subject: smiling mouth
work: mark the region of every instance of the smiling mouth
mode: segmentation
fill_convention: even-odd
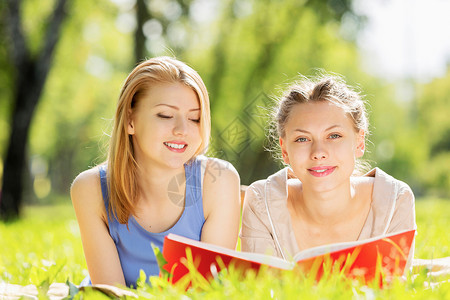
[[[164,142],[163,143],[167,148],[169,150],[172,152],[177,153],[183,153],[186,151],[188,144],[181,142],[182,143]]]
[[[175,149],[178,149],[179,150],[184,148],[187,147],[187,144],[179,144],[164,142],[164,144],[168,147]]]
[[[327,176],[333,172],[336,168],[337,167],[313,167],[315,168],[308,169],[309,173],[314,176],[317,177],[322,177]]]

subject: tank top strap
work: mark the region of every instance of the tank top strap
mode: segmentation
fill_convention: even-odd
[[[105,164],[99,166],[99,171],[101,187],[102,195],[108,218],[109,219],[110,218],[109,213],[109,196],[107,180],[107,165]]]
[[[202,169],[201,158],[196,158],[185,166],[186,186],[186,198],[185,196],[186,201],[185,206],[188,207],[194,206],[196,211],[203,220],[204,216],[203,210],[202,191]]]

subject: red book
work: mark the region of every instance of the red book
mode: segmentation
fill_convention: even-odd
[[[294,256],[292,261],[288,261],[272,256],[246,252],[240,252],[172,234],[165,237],[163,249],[163,255],[166,261],[163,269],[171,274],[171,282],[176,283],[188,273],[188,261],[190,260],[203,277],[210,280],[215,272],[220,271],[222,267],[229,267],[232,263],[235,268],[245,270],[252,269],[257,271],[264,265],[276,269],[289,270],[297,267],[304,272],[314,272],[318,280],[327,268],[339,268],[340,272],[352,278],[359,278],[366,282],[377,280],[390,277],[403,274],[415,235],[415,230],[410,230],[359,241],[331,244],[308,249],[300,252]]]

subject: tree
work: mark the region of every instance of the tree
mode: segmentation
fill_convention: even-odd
[[[135,31],[134,38],[135,61],[138,62],[143,59],[144,59],[145,55],[144,56],[145,50],[145,41],[146,39],[143,30],[144,23],[150,19],[151,19],[151,15],[149,10],[147,8],[144,0],[137,0],[135,9],[137,26]]]
[[[150,51],[146,49],[146,42],[154,43],[154,40],[149,40],[144,31],[144,27],[148,21],[153,21],[161,26],[161,33],[164,38],[168,42],[168,46],[179,55],[182,56],[185,49],[186,45],[177,45],[169,41],[170,40],[168,31],[175,25],[183,24],[184,28],[188,26],[189,21],[184,21],[189,18],[189,11],[192,0],[179,0],[160,2],[158,7],[156,9],[149,7],[149,1],[141,0],[137,0],[134,8],[136,21],[136,28],[134,34],[134,52],[135,62],[138,63],[146,58],[147,54],[152,55],[155,53],[149,53]],[[175,13],[176,17],[170,16]]]
[[[37,53],[32,53],[27,42],[22,26],[22,17],[21,13],[22,1],[18,0],[6,0],[6,35],[9,39],[9,50],[14,70],[13,104],[9,142],[4,163],[2,189],[0,201],[0,217],[5,220],[10,220],[18,217],[22,201],[23,179],[23,173],[26,163],[26,149],[30,124],[41,95],[46,79],[51,67],[53,55],[57,44],[60,38],[61,27],[67,14],[67,0],[57,0],[52,13],[48,18],[45,34],[41,48]]]

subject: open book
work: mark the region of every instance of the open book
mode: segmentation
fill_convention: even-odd
[[[347,276],[360,278],[367,283],[375,279],[379,280],[384,276],[402,275],[404,271],[415,234],[415,230],[410,230],[359,241],[331,244],[308,249],[295,254],[293,261],[288,261],[272,256],[246,252],[240,252],[198,241],[172,234],[165,237],[163,249],[163,255],[166,263],[162,268],[171,274],[171,280],[174,284],[188,273],[188,257],[193,261],[196,268],[206,279],[211,279],[214,272],[219,271],[223,267],[229,267],[232,263],[235,268],[245,270],[252,269],[257,271],[264,265],[270,268],[289,270],[296,267],[305,272],[313,272],[318,280],[327,268],[337,268]]]

